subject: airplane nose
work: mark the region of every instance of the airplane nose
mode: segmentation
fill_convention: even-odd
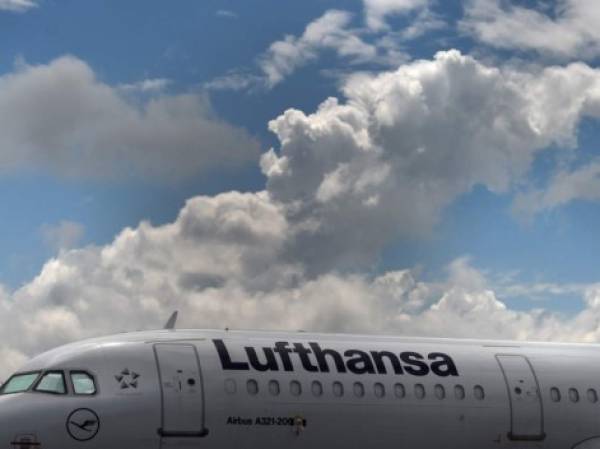
[[[38,449],[42,447],[35,430],[27,419],[27,414],[23,403],[27,401],[21,400],[21,394],[0,396],[0,449]]]
[[[14,417],[12,411],[13,396],[0,396],[0,449],[10,448],[11,449],[16,448],[21,449],[20,445],[14,444],[18,441],[14,439],[19,435],[16,435],[14,431],[15,427]]]
[[[94,437],[99,430],[99,422],[85,413],[86,409],[73,407],[68,401],[53,400],[54,396],[27,392],[4,395],[0,395],[0,449],[69,449],[83,447],[82,443],[93,432]],[[97,447],[89,444],[85,447]]]

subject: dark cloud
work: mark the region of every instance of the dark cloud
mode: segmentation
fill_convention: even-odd
[[[0,164],[4,171],[29,170],[45,171],[60,176],[80,178],[119,178],[125,176],[134,176],[173,180],[191,176],[211,169],[236,167],[258,158],[259,143],[241,129],[232,126],[216,117],[206,96],[197,93],[175,95],[159,94],[144,100],[137,100],[124,96],[120,87],[112,87],[98,80],[90,67],[75,57],[62,57],[46,65],[31,66],[23,65],[15,72],[0,77]]]

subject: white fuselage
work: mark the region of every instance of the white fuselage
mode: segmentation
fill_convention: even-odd
[[[19,373],[65,375],[66,393],[52,394],[37,391],[35,382],[26,392],[0,395],[0,448],[89,449],[230,448],[386,448],[393,447],[461,449],[512,448],[582,449],[600,447],[600,345],[531,343],[268,332],[193,330],[130,333],[86,341],[61,347],[32,359]],[[76,394],[73,377],[84,372],[95,381],[95,394]]]

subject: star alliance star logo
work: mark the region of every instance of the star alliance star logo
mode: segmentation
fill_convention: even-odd
[[[128,389],[138,389],[138,379],[140,378],[140,374],[125,368],[119,374],[115,375],[115,378],[120,385],[121,390]]]

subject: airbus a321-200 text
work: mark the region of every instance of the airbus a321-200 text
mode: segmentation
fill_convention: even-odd
[[[504,449],[600,449],[600,345],[537,343],[278,332],[211,330],[174,330],[174,318],[164,330],[129,333],[87,340],[63,346],[33,358],[3,384],[0,390],[0,449],[134,449],[187,448],[210,449],[243,448],[318,448]]]

